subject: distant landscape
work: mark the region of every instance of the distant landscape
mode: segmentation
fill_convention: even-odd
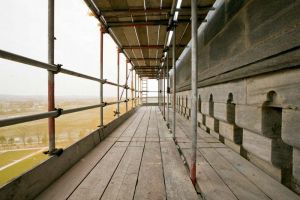
[[[35,121],[21,124],[0,128],[0,186],[15,177],[23,173],[48,158],[48,157],[41,152],[47,149],[48,143],[47,119]],[[56,139],[57,147],[61,147],[64,148],[72,144],[99,127],[100,118],[99,108],[89,110],[65,115],[63,115],[56,119]],[[47,98],[44,96],[22,96],[0,95],[0,119],[9,118],[9,117],[29,115],[29,114],[45,112],[47,111]],[[56,107],[66,109],[98,104],[100,99],[93,97],[65,96],[67,97],[56,97]],[[112,105],[104,108],[104,125],[116,118],[114,115],[114,110],[116,110],[116,105]],[[120,103],[120,110],[121,114],[125,114],[125,103]],[[115,101],[115,98],[106,98],[105,102]],[[130,111],[132,103],[128,102],[128,108]]]

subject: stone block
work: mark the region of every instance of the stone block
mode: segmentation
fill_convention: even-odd
[[[293,148],[293,185],[292,187],[298,192],[300,192],[300,150],[296,148]]]
[[[241,154],[241,145],[236,144],[230,140],[229,140],[225,138],[224,139],[224,144],[230,148],[234,151],[239,154]]]
[[[216,132],[212,130],[210,130],[210,135],[211,135],[217,139],[218,139],[219,141],[220,137],[219,133]]]
[[[245,1],[246,0],[230,0],[226,2],[226,10],[227,20],[230,20],[241,8],[244,5]]]
[[[233,103],[238,104],[246,104],[246,81],[244,80],[240,80],[238,81],[232,81],[227,83],[212,85],[214,86],[203,87],[198,89],[198,92],[201,97],[201,101],[208,102],[210,94],[214,95],[213,96],[213,99],[215,103],[227,103],[228,97],[231,92],[233,96]]]
[[[300,107],[300,78],[299,80],[300,74],[300,69],[295,69],[291,70],[288,70],[275,73],[257,76],[247,79],[247,104],[262,104],[269,99],[267,97],[268,92],[273,91],[277,94],[274,96],[272,104],[276,106],[285,108],[290,106],[295,107]]]
[[[197,119],[198,123],[204,124],[204,121],[203,114],[202,114],[198,112],[197,113]]]
[[[262,117],[262,112],[260,107],[249,106],[247,105],[236,105],[235,110],[235,122],[239,127],[244,128],[250,130],[254,132],[260,133],[262,128],[261,129],[262,125],[261,119]]]
[[[237,144],[241,144],[242,140],[242,129],[233,124],[231,124],[221,121],[219,121],[219,134],[221,135],[227,139]]]
[[[300,110],[284,109],[282,111],[282,134],[281,136],[284,142],[290,145],[299,149],[300,149]]]
[[[278,32],[286,29],[290,24],[295,24],[300,15],[299,12],[299,6],[297,9],[297,1],[291,0],[279,1],[281,0],[267,0],[261,1],[257,0],[253,1],[246,6],[246,17],[249,24],[248,24],[250,32],[249,34],[249,38],[252,44],[262,41],[268,37],[272,36],[274,34],[278,34]]]
[[[278,138],[280,137],[281,127],[281,109],[270,107],[258,107],[246,105],[236,105],[235,108],[235,122],[239,127],[247,129],[254,132],[265,136],[271,138]]]
[[[244,149],[249,152],[253,154],[263,160],[270,163],[277,167],[285,167],[285,168],[289,166],[291,162],[292,152],[292,148],[289,146],[283,143],[283,142],[280,138],[278,139],[274,139],[268,138],[250,131],[243,129],[243,140],[242,144]]]
[[[298,180],[299,184],[300,182],[300,150],[296,148],[293,148],[293,177]]]
[[[206,115],[209,115],[210,114],[209,107],[210,103],[208,102],[201,102],[201,112]]]
[[[234,104],[220,103],[214,103],[214,115],[213,115],[216,119],[232,123],[234,123],[235,117],[235,106]]]
[[[221,2],[218,6],[218,8],[214,14],[214,17],[212,17],[208,24],[207,24],[204,35],[204,44],[206,44],[225,26],[225,3]]]
[[[208,116],[206,116],[205,119],[205,121],[206,119],[205,124],[209,129],[214,131],[219,132],[219,124],[218,120],[215,119],[215,118]]]
[[[281,182],[282,176],[281,169],[275,166],[270,163],[263,160],[251,153],[247,152],[247,158],[248,160],[259,168],[261,169],[272,177],[279,182]]]
[[[242,16],[238,16],[238,17],[233,18],[224,28],[209,44],[210,48],[209,49],[209,58],[210,56],[209,64],[211,67],[226,62],[228,59],[238,55],[240,52],[245,51],[246,48],[247,50],[246,43],[245,24],[244,20]],[[226,70],[228,69],[223,69]]]

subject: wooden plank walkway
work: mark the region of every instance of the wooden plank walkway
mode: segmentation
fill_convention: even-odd
[[[201,194],[204,199],[218,200],[235,199],[274,199],[278,200],[283,199],[300,199],[300,197],[289,189],[268,175],[248,161],[215,138],[211,135],[199,128],[198,131],[198,138],[197,142],[198,146],[197,150],[197,182]],[[188,164],[190,164],[191,154],[191,128],[190,121],[178,114],[176,114],[176,136],[180,149]]]
[[[105,199],[113,200],[118,199],[134,199],[138,200],[147,199],[156,200],[166,199],[197,200],[202,198],[196,192],[190,180],[187,170],[165,125],[161,115],[157,107],[140,107],[134,115],[127,120],[108,137],[103,141],[76,164],[61,177],[37,197],[37,199]]]

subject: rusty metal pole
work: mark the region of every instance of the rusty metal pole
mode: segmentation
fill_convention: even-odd
[[[119,47],[117,50],[117,85],[118,83],[117,90],[117,99],[118,103],[117,104],[117,108],[116,113],[118,118],[120,115],[120,102],[119,104],[120,98],[119,100],[120,96],[120,86],[119,88],[120,81],[119,76],[120,78],[120,56],[121,50]]]
[[[192,22],[191,24],[192,34],[191,39],[192,37],[192,57],[191,64],[192,62],[191,73],[192,80],[191,84],[192,88],[191,109],[192,133],[192,146],[191,169],[190,174],[192,182],[195,186],[196,182],[196,164],[197,142],[197,91],[197,85],[198,79],[197,81],[198,72],[197,68],[198,64],[198,59],[197,54],[198,49],[197,44],[198,44],[197,39],[197,31],[198,27],[197,20],[197,0],[191,0],[191,7],[192,19],[191,17]]]
[[[103,37],[105,32],[105,28],[102,26],[101,25],[100,32],[100,79],[103,79],[103,58],[104,50],[103,52],[104,37]],[[100,82],[100,104],[104,103],[103,102],[103,84],[104,83]],[[103,108],[101,105],[100,110],[100,127],[103,127],[104,123],[103,125]]]
[[[175,59],[176,53],[176,25],[174,25],[173,32],[173,39],[172,44],[173,42],[172,49],[172,57],[173,75],[173,100],[172,98],[173,104],[173,110],[172,127],[172,132],[174,141],[176,142],[176,57]]]
[[[128,112],[128,89],[126,86],[126,93],[125,92],[126,104],[126,112]],[[128,65],[129,61],[127,59],[126,62],[126,85],[127,87],[128,83],[127,84],[128,81]]]
[[[55,38],[54,33],[54,0],[48,0],[48,63],[53,65],[54,63],[54,42]],[[54,77],[54,72],[49,70],[48,71],[48,111],[52,111],[55,110],[55,104],[54,87],[55,89],[54,82],[55,78]],[[55,150],[55,118],[53,117],[49,117],[48,120],[48,124],[49,144],[49,154],[51,155]]]

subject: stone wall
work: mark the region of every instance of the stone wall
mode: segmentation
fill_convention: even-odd
[[[215,137],[241,155],[273,177],[287,186],[300,193],[299,187],[300,183],[300,109],[300,69],[290,69],[288,70],[260,75],[236,81],[205,87],[199,89],[198,120],[199,127]],[[177,94],[177,112],[189,119],[191,115],[190,91],[184,91]]]
[[[215,3],[216,10],[209,14],[207,23],[202,25],[198,30],[199,62],[198,85],[199,89],[198,120],[199,127],[216,137],[225,144],[273,177],[300,194],[300,67],[300,1],[294,0],[226,0]],[[190,62],[191,58],[190,49],[187,48],[177,62],[177,107],[177,112],[190,119],[191,108],[190,97]]]

